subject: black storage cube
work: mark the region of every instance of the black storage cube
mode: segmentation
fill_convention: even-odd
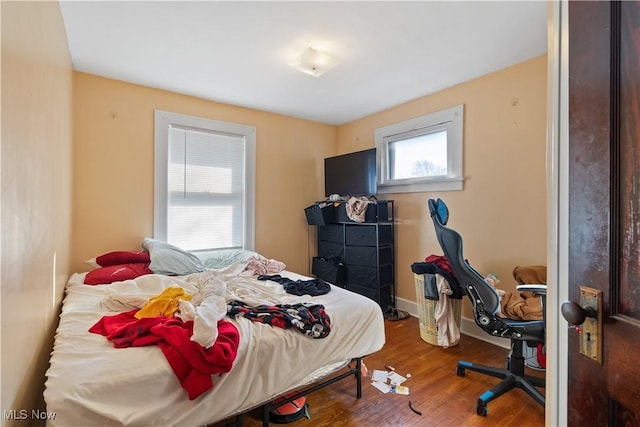
[[[333,204],[317,203],[304,209],[308,225],[323,225],[335,222],[335,208]]]
[[[391,246],[381,246],[377,248],[372,246],[346,246],[344,249],[344,260],[347,265],[354,265],[374,267],[381,265],[393,263],[393,250]]]
[[[357,246],[346,246],[344,255],[345,263],[348,265],[353,265],[373,267],[377,266],[377,247]]]
[[[389,214],[389,210],[390,204],[386,201],[378,201],[376,207],[377,222],[382,222],[389,221],[390,216]]]
[[[374,226],[370,225],[365,226],[358,224],[347,224],[345,227],[345,245],[362,246],[376,246],[386,244],[391,244],[393,241],[393,225],[379,224]]]
[[[393,266],[391,265],[385,266],[378,269],[369,267],[350,265],[346,265],[347,273],[346,275],[348,283],[364,287],[375,288],[379,285],[388,285],[393,283]]]
[[[379,201],[376,203],[371,203],[369,204],[365,213],[365,217],[363,222],[370,223],[381,222],[388,221],[389,217],[388,212],[388,203],[385,201]],[[341,203],[338,208],[337,217],[338,222],[355,222],[348,217],[346,210],[346,203]]]
[[[361,266],[347,265],[347,282],[351,285],[356,285],[365,287],[370,288],[376,288],[378,284],[378,273],[376,268],[366,267]]]
[[[332,242],[336,243],[343,244],[344,240],[344,229],[343,225],[339,224],[331,224],[324,226],[319,226],[317,230],[318,234],[318,240]]]
[[[347,286],[348,291],[349,290],[368,297],[378,303],[383,310],[387,309],[392,303],[391,292],[390,287],[381,287],[378,289],[364,287],[353,285],[350,282]]]
[[[338,265],[320,257],[314,257],[312,263],[312,274],[319,278],[324,280],[329,283],[342,287],[346,286],[346,271],[345,266],[340,263]]]
[[[344,246],[341,244],[323,241],[318,241],[318,256],[326,259],[337,258],[343,261],[344,257]]]

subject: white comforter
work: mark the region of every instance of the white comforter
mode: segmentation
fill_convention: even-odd
[[[51,426],[123,425],[142,426],[154,425],[179,426],[211,423],[250,409],[283,393],[316,379],[327,372],[326,366],[334,368],[353,358],[373,353],[381,349],[385,341],[383,317],[379,306],[370,299],[334,286],[327,295],[298,297],[285,293],[279,284],[238,275],[233,266],[226,270],[179,277],[151,275],[109,285],[88,286],[83,284],[83,274],[74,274],[69,280],[46,381],[45,399],[48,410],[57,414]],[[190,302],[195,325],[200,320],[203,338],[219,313],[223,287],[225,301],[236,299],[252,304],[288,304],[305,301],[324,305],[331,320],[331,332],[325,339],[313,339],[298,332],[256,323],[244,318],[230,319],[240,331],[240,341],[237,356],[231,371],[214,379],[214,388],[194,400],[189,400],[159,348],[155,346],[115,349],[103,336],[87,332],[89,328],[105,315],[139,306],[168,286],[184,286],[196,296]],[[290,272],[280,273],[295,280],[304,277]]]
[[[181,287],[190,295],[192,299],[179,301],[179,317],[184,321],[194,320],[194,324],[192,340],[206,348],[211,347],[218,336],[217,322],[225,317],[228,303],[235,300],[242,301],[252,306],[260,305],[291,304],[298,302],[311,302],[313,298],[307,295],[302,297],[287,294],[279,283],[268,281],[260,281],[242,271],[243,264],[239,263],[223,269],[211,270],[186,276],[147,275],[130,280],[115,283],[106,288],[107,296],[101,302],[102,307],[110,311],[119,312],[142,308],[149,298],[154,297],[170,287]]]

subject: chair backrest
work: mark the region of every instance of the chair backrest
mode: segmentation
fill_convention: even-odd
[[[459,283],[472,300],[476,306],[473,295],[467,289],[471,286],[482,301],[485,309],[493,314],[497,312],[500,306],[500,299],[498,293],[492,286],[488,284],[480,274],[469,265],[464,256],[463,249],[463,240],[459,233],[452,229],[446,226],[449,218],[449,213],[446,204],[440,199],[429,199],[428,204],[436,235],[441,248],[451,267]]]

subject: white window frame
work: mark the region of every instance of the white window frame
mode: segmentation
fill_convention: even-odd
[[[169,125],[244,136],[245,142],[245,198],[244,202],[245,216],[243,249],[254,250],[255,244],[255,204],[256,148],[256,128],[254,127],[158,110],[155,110],[154,167],[154,239],[167,241],[168,177],[169,145]]]
[[[447,191],[462,190],[464,181],[463,172],[463,139],[464,105],[458,105],[450,108],[398,123],[376,129],[375,136],[377,159],[377,193],[399,193],[437,191]],[[443,130],[447,130],[447,176],[400,179],[389,179],[389,143],[413,136]]]

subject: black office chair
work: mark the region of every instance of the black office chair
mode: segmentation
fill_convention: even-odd
[[[483,276],[473,269],[465,259],[463,251],[463,238],[454,230],[446,227],[449,214],[446,204],[440,199],[429,199],[428,204],[438,241],[452,269],[459,284],[472,302],[476,324],[490,335],[511,339],[511,351],[507,360],[505,369],[479,365],[465,361],[459,361],[456,370],[457,376],[465,376],[466,369],[503,379],[499,384],[479,396],[476,408],[477,415],[487,416],[487,404],[501,395],[514,388],[521,388],[544,407],[546,397],[535,387],[544,387],[546,380],[525,374],[525,361],[523,353],[525,343],[532,348],[545,341],[545,320],[525,321],[497,317],[496,313],[500,307],[500,298],[495,289],[484,280]],[[543,314],[545,309],[546,284],[536,285],[519,285],[516,289],[531,291],[542,296]]]

